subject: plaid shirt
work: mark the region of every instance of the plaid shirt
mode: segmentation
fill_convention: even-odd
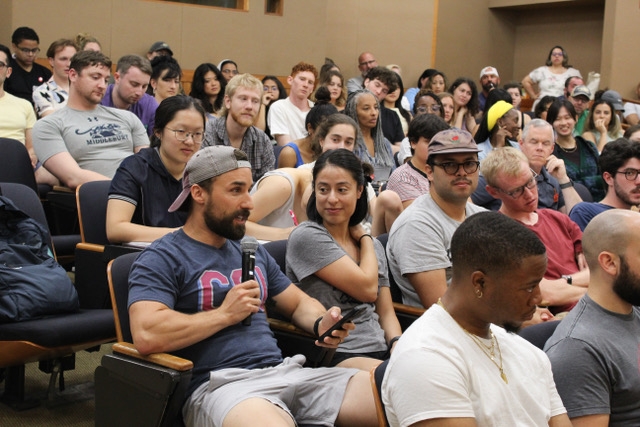
[[[243,152],[247,154],[248,159],[252,166],[252,173],[253,181],[256,182],[268,171],[275,169],[275,157],[272,143],[268,136],[262,131],[254,126],[252,126],[246,129],[240,148]],[[215,145],[222,145],[231,146],[226,127],[226,117],[210,117],[207,123],[202,148]]]

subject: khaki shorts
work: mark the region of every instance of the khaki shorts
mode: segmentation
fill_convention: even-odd
[[[210,381],[197,388],[183,406],[183,415],[186,426],[207,426],[220,427],[231,409],[246,399],[255,398],[263,398],[283,409],[299,424],[309,424],[323,426],[333,426],[339,412],[348,382],[360,370],[344,368],[304,368],[305,357],[300,355],[285,359],[281,364],[274,367],[259,369],[243,369],[233,368],[210,372]],[[260,418],[258,413],[255,420]]]

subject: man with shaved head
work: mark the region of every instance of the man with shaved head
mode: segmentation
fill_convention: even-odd
[[[587,293],[559,325],[544,347],[551,362],[556,384],[574,427],[585,426],[622,426],[637,425],[640,418],[640,307],[640,241],[640,213],[628,210],[612,209],[596,216],[587,226],[583,235],[584,253],[591,272],[591,278]]]
[[[362,52],[358,58],[358,68],[362,74],[352,78],[347,81],[347,88],[349,94],[356,91],[362,89],[365,78],[369,71],[370,70],[378,66],[378,62],[372,53],[368,52]]]

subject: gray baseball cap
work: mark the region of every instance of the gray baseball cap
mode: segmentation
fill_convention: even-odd
[[[161,41],[156,41],[158,42],[153,43],[149,49],[148,53],[156,52],[162,50],[167,50],[172,57],[173,53],[169,45],[165,42]]]
[[[190,189],[193,184],[197,184],[209,179],[239,168],[247,168],[251,169],[251,163],[246,160],[237,160],[235,153],[236,149],[232,147],[220,145],[221,146],[211,146],[203,148],[195,153],[187,163],[182,180],[183,190],[169,208],[168,211],[173,212],[179,209],[190,195]]]
[[[585,85],[577,85],[573,90],[571,93],[571,97],[576,98],[574,97],[580,96],[584,96],[589,100],[590,100],[592,96],[591,92],[587,86]]]
[[[624,110],[624,106],[623,104],[621,95],[616,91],[612,90],[607,90],[602,94],[601,98],[611,103],[613,106],[615,110]]]

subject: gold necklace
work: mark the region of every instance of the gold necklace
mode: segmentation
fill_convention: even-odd
[[[508,380],[503,368],[503,358],[499,342],[491,330],[489,331],[490,333],[491,344],[489,345],[484,344],[476,335],[469,332],[456,321],[458,325],[472,340],[492,362],[500,371],[500,375],[505,384],[508,384]],[[451,315],[439,298],[437,304],[441,306],[449,315]],[[495,349],[497,347],[500,363],[496,362]]]

